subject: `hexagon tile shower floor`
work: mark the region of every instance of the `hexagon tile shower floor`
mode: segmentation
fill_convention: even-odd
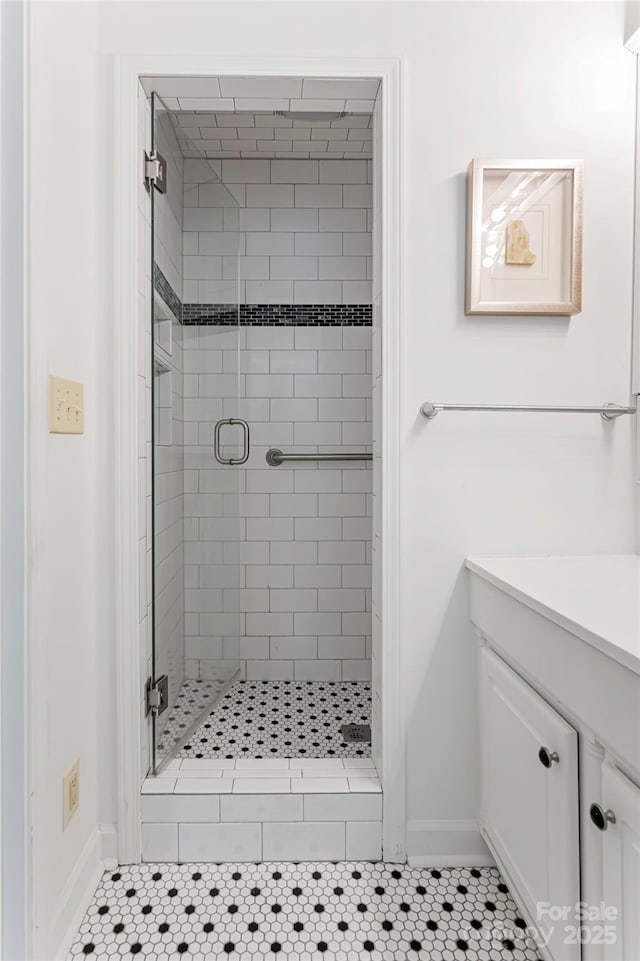
[[[341,682],[244,680],[234,683],[177,754],[181,758],[216,758],[371,757],[370,742],[346,742],[341,733],[341,727],[350,724],[371,725],[371,683],[355,681]],[[204,682],[187,680],[167,720],[159,748],[162,754],[178,741],[200,711],[199,706],[207,700],[207,690],[202,693]]]
[[[496,868],[414,869],[401,865],[365,862],[317,863],[269,863],[253,864],[145,864],[127,867],[105,875],[81,926],[69,960],[87,955],[100,960],[138,955],[163,961],[182,956],[197,961],[213,958],[269,958],[279,954],[298,961],[360,961],[400,961],[404,959],[448,961],[538,961],[539,955],[526,926]]]

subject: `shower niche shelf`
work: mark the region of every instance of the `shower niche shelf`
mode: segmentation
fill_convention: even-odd
[[[156,353],[159,347],[165,353],[171,357],[173,350],[172,336],[173,325],[178,320],[157,291],[154,291],[154,345]]]

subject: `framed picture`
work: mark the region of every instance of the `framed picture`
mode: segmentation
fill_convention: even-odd
[[[473,159],[468,172],[466,314],[494,314],[571,315],[582,310],[582,218],[583,166],[582,160],[485,160]]]

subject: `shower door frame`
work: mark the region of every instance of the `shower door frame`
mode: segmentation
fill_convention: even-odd
[[[406,728],[401,689],[401,585],[402,577],[401,526],[401,423],[403,392],[400,367],[403,347],[402,274],[402,62],[399,58],[346,58],[260,57],[138,54],[115,58],[115,126],[114,149],[115,213],[114,247],[116,316],[114,327],[114,413],[115,577],[116,599],[115,625],[116,683],[118,859],[121,864],[141,862],[140,791],[141,784],[140,711],[142,684],[138,647],[138,548],[137,437],[136,408],[138,360],[136,263],[138,251],[137,194],[142,169],[138,152],[138,84],[142,76],[264,76],[363,77],[381,80],[382,106],[381,156],[376,158],[381,170],[382,206],[382,526],[383,551],[380,606],[383,611],[381,672],[383,679],[382,720],[382,769],[379,773],[383,791],[383,849],[385,860],[404,861],[406,856]]]

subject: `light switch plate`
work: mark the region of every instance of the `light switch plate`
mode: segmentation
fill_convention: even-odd
[[[65,830],[76,811],[79,806],[80,801],[79,766],[79,759],[77,759],[63,777],[63,830]]]
[[[50,384],[49,401],[49,432],[54,433],[79,434],[84,433],[84,391],[83,384],[51,375],[49,380]]]

